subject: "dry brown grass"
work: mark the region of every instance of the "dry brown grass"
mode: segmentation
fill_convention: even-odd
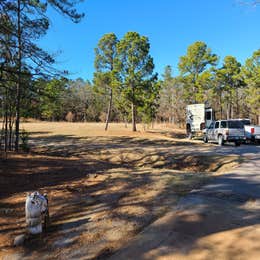
[[[8,161],[0,161],[0,187],[1,191],[0,202],[1,207],[0,218],[0,257],[15,252],[23,256],[27,254],[33,259],[40,258],[48,253],[50,259],[56,258],[63,259],[76,258],[83,254],[88,260],[98,256],[105,256],[121,246],[129,239],[176,204],[179,197],[204,183],[212,176],[211,171],[218,171],[223,167],[230,167],[238,164],[240,159],[235,156],[225,158],[204,154],[209,146],[203,146],[200,142],[183,140],[184,130],[165,128],[161,125],[145,132],[141,130],[135,133],[121,124],[111,124],[108,132],[104,132],[104,124],[88,123],[42,123],[23,123],[21,127],[30,132],[30,140],[31,150],[30,154],[9,154]],[[10,246],[14,236],[24,231],[24,201],[26,192],[36,189],[49,194],[52,225],[41,241],[28,242],[23,248],[14,249]],[[194,156],[194,150],[201,151]],[[137,127],[142,130],[142,125]]]

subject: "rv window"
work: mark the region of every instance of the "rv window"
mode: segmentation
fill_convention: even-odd
[[[206,116],[206,120],[211,120],[212,119],[211,116],[212,115],[211,111],[207,111],[206,114],[205,118]]]
[[[225,121],[221,121],[221,128],[227,128],[227,122]]]

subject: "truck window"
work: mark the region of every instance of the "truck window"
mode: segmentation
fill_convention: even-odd
[[[244,125],[250,125],[251,124],[250,120],[246,119],[245,120],[241,120],[241,121],[243,124]]]
[[[211,120],[212,119],[211,116],[212,115],[211,111],[207,111],[205,116],[206,118],[206,120]]]
[[[228,121],[228,127],[232,129],[243,128],[244,128],[244,126],[242,122],[240,121]]]
[[[227,128],[227,122],[225,121],[221,121],[220,127],[223,128]]]
[[[215,124],[215,128],[219,128],[219,122],[216,122]]]
[[[209,129],[213,129],[214,123],[212,122],[209,127]]]

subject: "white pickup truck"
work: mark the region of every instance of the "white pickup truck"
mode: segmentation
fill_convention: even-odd
[[[260,126],[258,125],[252,125],[250,119],[237,119],[239,120],[243,123],[245,131],[246,139],[247,141],[252,142],[260,142]]]
[[[218,121],[212,122],[209,127],[205,129],[203,139],[206,144],[209,141],[216,142],[220,145],[222,145],[227,142],[231,142],[235,143],[236,146],[238,146],[246,140],[245,132],[243,123],[239,120],[220,120]]]
[[[254,125],[244,125],[246,137],[247,141],[256,142],[260,142],[260,126]]]

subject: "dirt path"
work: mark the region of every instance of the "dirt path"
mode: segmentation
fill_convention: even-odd
[[[260,158],[258,153],[249,160],[245,162],[236,170],[215,179],[209,184],[197,190],[192,191],[189,195],[180,200],[177,206],[173,207],[171,211],[148,227],[132,241],[109,259],[114,260],[125,259],[216,259],[245,259],[256,260],[260,258],[260,249],[259,245],[260,235]]]

